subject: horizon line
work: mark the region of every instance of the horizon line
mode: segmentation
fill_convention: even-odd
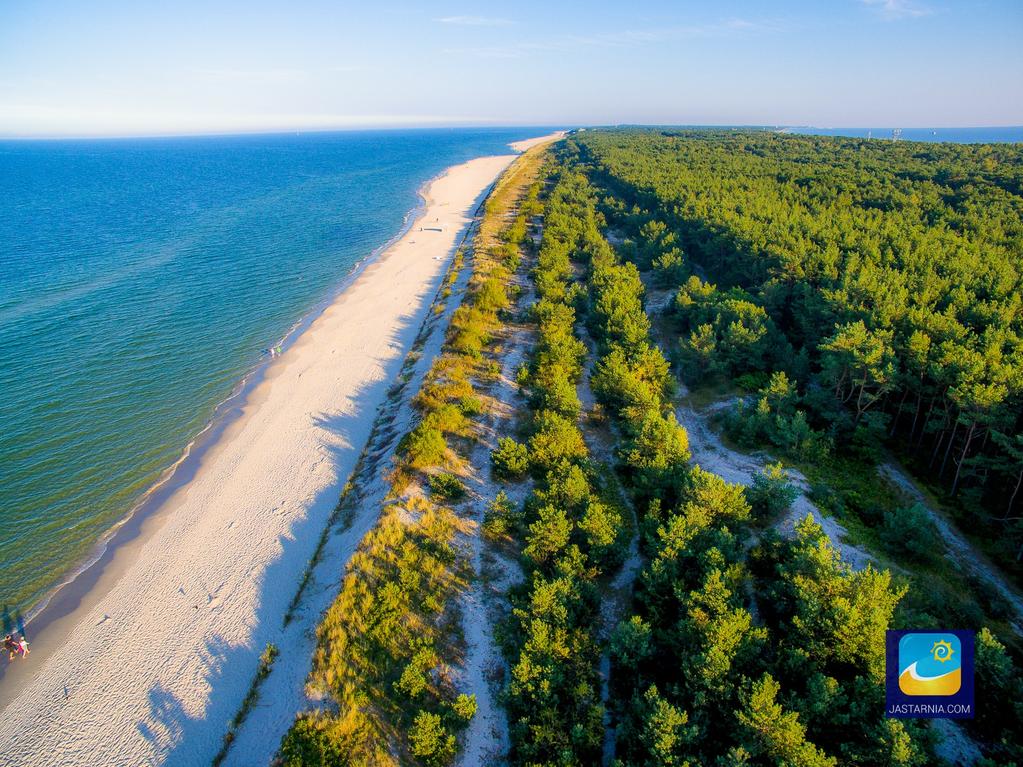
[[[324,127],[292,128],[286,127],[243,130],[238,129],[125,133],[42,133],[38,134],[20,133],[7,134],[0,132],[0,141],[67,141],[235,137],[370,132],[413,130],[449,130],[479,128],[490,128],[495,130],[521,128],[559,129],[564,130],[622,128],[685,128],[708,129],[718,128],[739,129],[788,130],[803,128],[819,130],[958,130],[1023,129],[1023,124],[951,125],[922,124],[918,125],[818,125],[811,123],[734,123],[706,122],[696,123],[672,122],[556,123],[509,122],[489,121],[453,121],[449,123],[419,123]]]

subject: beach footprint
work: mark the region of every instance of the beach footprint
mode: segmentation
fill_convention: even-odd
[[[212,592],[208,592],[207,597],[207,608],[211,611],[217,611],[221,607],[223,599],[220,593],[226,583],[220,583]]]

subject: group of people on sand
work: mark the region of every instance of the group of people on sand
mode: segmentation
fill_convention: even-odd
[[[4,640],[4,648],[9,654],[9,661],[13,661],[16,655],[26,659],[30,652],[29,648],[29,644],[26,638],[22,635],[19,639],[15,639],[14,635],[8,633]]]

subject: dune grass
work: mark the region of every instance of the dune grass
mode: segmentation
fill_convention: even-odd
[[[277,762],[283,765],[348,764],[381,765],[450,763],[457,750],[457,735],[476,711],[473,696],[457,695],[449,673],[462,652],[455,596],[467,586],[468,565],[455,541],[460,534],[476,534],[452,507],[466,492],[457,474],[464,459],[458,455],[471,445],[483,404],[475,391],[493,380],[497,366],[491,341],[502,325],[501,313],[513,303],[506,284],[518,266],[518,242],[510,249],[509,231],[532,215],[538,189],[531,186],[542,161],[542,149],[519,157],[493,188],[470,246],[455,259],[459,269],[470,254],[473,270],[462,303],[452,314],[442,351],[434,361],[412,403],[418,413],[414,427],[400,439],[390,477],[390,491],[377,523],[348,563],[339,594],[317,628],[317,648],[308,688],[327,703],[322,709],[301,714],[283,740]],[[456,299],[457,274],[448,273],[435,304]]]

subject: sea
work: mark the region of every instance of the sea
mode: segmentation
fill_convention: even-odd
[[[793,127],[780,129],[783,132],[812,135],[881,139],[926,142],[975,143],[1023,143],[1023,126],[1003,127],[941,128],[895,128],[891,127],[869,128],[839,128]]]
[[[353,270],[401,233],[420,204],[418,190],[447,167],[479,156],[511,153],[507,143],[549,132],[542,128],[488,129],[474,128],[145,139],[0,141],[0,598],[5,616],[31,617],[54,588],[102,552],[103,541],[181,461],[198,437],[212,430],[230,402],[270,354],[340,291]]]

